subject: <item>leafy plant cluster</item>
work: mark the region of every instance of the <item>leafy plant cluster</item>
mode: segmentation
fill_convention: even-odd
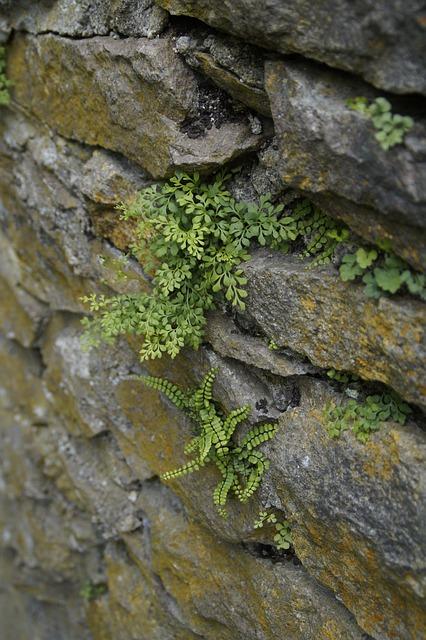
[[[266,524],[270,523],[275,525],[276,533],[274,537],[274,542],[277,549],[282,550],[288,550],[292,544],[291,529],[289,521],[285,520],[279,523],[275,514],[264,511],[260,511],[258,517],[253,525],[255,529],[261,528]]]
[[[141,360],[159,358],[165,353],[174,358],[185,345],[196,349],[202,341],[207,312],[223,300],[242,311],[245,307],[247,280],[240,265],[251,257],[248,252],[254,243],[283,251],[299,247],[300,255],[313,257],[310,266],[330,262],[338,246],[350,241],[350,231],[306,200],[299,200],[285,211],[283,205],[273,206],[266,195],[260,198],[259,204],[237,202],[225,188],[227,176],[221,173],[211,182],[202,182],[198,174],[179,173],[163,185],[154,185],[141,192],[130,203],[121,205],[122,218],[136,220],[136,239],[130,250],[152,277],[152,292],[128,293],[111,297],[94,294],[83,298],[95,317],[82,320],[86,328],[85,339],[87,346],[97,346],[101,340],[112,341],[119,335],[132,334],[144,338],[140,352]],[[344,281],[363,278],[368,296],[378,297],[384,293],[394,293],[404,287],[411,293],[425,297],[425,276],[414,272],[401,260],[389,252],[389,248],[383,243],[383,249],[362,247],[344,256],[340,268],[340,276]]]
[[[332,402],[325,407],[323,415],[326,421],[329,434],[332,438],[338,438],[343,431],[351,429],[359,441],[365,443],[371,434],[379,429],[382,423],[388,421],[394,421],[403,425],[411,411],[410,407],[405,403],[394,393],[386,393],[367,396],[363,402],[357,402],[354,398],[339,406]]]
[[[225,188],[226,175],[220,173],[213,182],[202,182],[198,173],[191,176],[180,172],[163,185],[154,185],[139,193],[133,201],[121,207],[123,219],[135,219],[137,223],[137,238],[131,250],[153,277],[151,293],[123,294],[112,297],[93,295],[83,298],[96,315],[93,319],[84,319],[87,345],[98,345],[101,339],[109,341],[122,334],[135,334],[144,337],[140,355],[142,360],[157,358],[166,353],[174,358],[184,346],[196,348],[201,344],[207,313],[218,301],[224,300],[241,310],[245,308],[246,278],[240,265],[251,257],[248,252],[253,243],[285,251],[297,240],[306,239],[306,255],[313,255],[318,263],[328,262],[336,246],[349,232],[306,200],[299,203],[286,215],[283,205],[273,206],[267,196],[260,197],[259,204],[237,202]]]
[[[107,593],[108,589],[106,583],[100,583],[86,582],[82,587],[80,591],[80,596],[86,600],[91,601],[96,599]]]
[[[339,271],[341,279],[346,282],[361,278],[365,285],[365,292],[368,297],[378,298],[385,293],[394,294],[405,287],[410,293],[426,299],[426,278],[424,274],[416,273],[400,258],[386,251],[381,251],[376,248],[360,247],[355,252],[344,255]]]
[[[375,138],[379,143],[382,148],[386,151],[394,146],[403,142],[405,134],[412,128],[414,123],[411,117],[391,113],[391,105],[387,99],[380,97],[369,103],[366,97],[356,97],[347,101],[347,106],[352,109],[360,112],[370,118],[376,130]]]
[[[351,372],[338,371],[334,369],[328,369],[327,372],[327,376],[332,380],[339,383],[346,384],[358,381],[359,377],[355,374],[349,373]]]
[[[278,345],[276,343],[273,339],[270,339],[268,343],[268,348],[270,351],[274,351],[279,349]]]
[[[247,502],[259,486],[262,478],[270,463],[258,449],[259,445],[269,440],[275,435],[277,428],[275,424],[262,424],[254,426],[238,443],[233,438],[237,427],[249,417],[251,410],[249,406],[244,406],[231,411],[226,417],[212,396],[212,388],[218,369],[211,369],[204,377],[199,387],[194,390],[184,391],[169,381],[157,377],[143,376],[142,379],[146,385],[165,394],[174,405],[186,413],[194,423],[197,433],[184,448],[185,454],[193,456],[189,462],[178,468],[163,474],[162,478],[168,481],[199,470],[208,463],[214,464],[220,473],[221,478],[213,492],[213,501],[222,517],[227,517],[226,505],[229,494],[233,493],[241,503]]]
[[[6,76],[6,63],[5,54],[6,52],[4,47],[0,47],[0,106],[4,106],[10,104],[10,97],[9,88],[11,85],[11,81],[8,80]]]

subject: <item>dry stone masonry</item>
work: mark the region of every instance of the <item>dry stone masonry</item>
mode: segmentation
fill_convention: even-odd
[[[5,46],[12,101],[0,111],[0,639],[9,640],[423,640],[426,633],[426,564],[425,301],[406,292],[371,300],[359,282],[342,282],[335,264],[312,266],[295,252],[285,255],[261,247],[243,267],[248,280],[246,310],[236,313],[223,306],[210,314],[202,348],[141,364],[135,337],[86,351],[81,342],[84,295],[149,291],[150,283],[141,263],[130,259],[122,276],[123,257],[134,239],[134,225],[120,219],[116,205],[147,186],[182,170],[210,175],[225,166],[234,172],[228,186],[237,200],[254,201],[268,192],[274,201],[288,203],[300,193],[345,224],[365,243],[389,242],[394,252],[418,271],[424,270],[426,250],[426,121],[425,117],[426,7],[423,1],[277,0],[0,0],[0,42]],[[278,421],[277,435],[262,447],[271,463],[258,492],[245,504],[229,499],[227,520],[220,517],[211,500],[218,473],[211,467],[169,483],[160,480],[161,474],[186,462],[183,448],[194,428],[172,404],[137,378],[142,373],[165,377],[186,386],[196,383],[212,366],[219,369],[214,395],[228,412],[247,403],[252,409],[251,422]],[[397,393],[413,410],[404,425],[389,420],[363,444],[349,429],[335,440],[328,431],[323,407],[358,391]],[[348,98],[388,99],[395,113],[411,116],[414,124],[401,143],[386,151],[377,142],[370,119],[347,107]],[[290,522],[293,546],[287,553],[274,548],[274,526],[253,527],[259,511],[271,510]],[[353,385],[335,383],[327,373],[331,368],[360,377]]]

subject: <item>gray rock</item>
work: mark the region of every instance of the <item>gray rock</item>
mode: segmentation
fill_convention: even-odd
[[[192,71],[183,63],[175,52],[170,38],[150,40],[144,38],[117,40],[109,37],[84,40],[71,40],[51,35],[16,37],[9,49],[10,77],[14,84],[14,99],[62,135],[87,144],[99,146],[122,153],[139,164],[156,178],[170,175],[178,169],[211,171],[218,168],[224,163],[258,147],[263,136],[253,134],[245,114],[234,112],[218,89],[207,89],[200,85]],[[35,84],[30,81],[36,76],[41,80]],[[44,98],[45,90],[49,90],[49,101]],[[63,109],[64,102],[73,108]]]
[[[180,611],[193,633],[209,640],[277,640],[287,636],[299,640],[325,640],[330,636],[339,640],[362,640],[363,634],[347,611],[329,593],[308,576],[304,569],[289,562],[273,563],[269,559],[253,556],[240,546],[220,541],[211,531],[186,518],[175,499],[156,483],[151,483],[141,495],[140,503],[149,524],[149,538],[144,540],[136,534],[125,535],[126,547],[145,575],[147,574],[147,558],[151,557],[152,565],[160,577],[163,587],[174,601],[174,612]],[[213,573],[210,568],[214,566],[219,569]],[[297,610],[297,624],[293,622]],[[193,638],[188,634],[183,638]]]
[[[189,15],[220,29],[238,36],[247,41],[285,53],[297,53],[335,67],[359,74],[377,87],[399,93],[426,92],[426,86],[423,69],[426,55],[424,8],[423,0],[415,0],[408,4],[401,0],[377,0],[373,7],[368,0],[360,0],[355,3],[348,0],[307,1],[293,0],[284,3],[280,0],[273,0],[266,5],[255,0],[228,0],[218,3],[213,0],[156,0],[159,5],[176,15]]]
[[[0,363],[2,374],[0,384],[0,408],[12,414],[15,411],[24,417],[29,424],[44,424],[48,413],[48,405],[45,395],[41,378],[42,374],[42,363],[39,355],[36,350],[25,349],[19,344],[0,335]]]
[[[190,35],[180,36],[176,41],[176,50],[183,55],[188,64],[213,80],[218,86],[226,91],[236,100],[265,116],[271,117],[269,100],[264,87],[264,70],[265,54],[260,50],[221,34],[209,33],[205,30],[192,28],[189,32]]]
[[[417,239],[411,249],[413,261],[422,262],[422,252],[426,258],[424,206],[426,201],[425,145],[426,137],[426,126],[422,117],[416,117],[414,127],[406,136],[404,142],[387,151],[383,150],[375,138],[375,130],[370,119],[346,106],[347,99],[355,96],[376,97],[367,86],[327,70],[299,61],[267,63],[267,86],[281,153],[279,164],[281,175],[285,184],[302,190],[310,195],[320,196],[326,205],[334,200],[333,211],[351,223],[354,219],[356,229],[368,235],[368,226],[360,216],[366,211],[372,217],[372,210],[378,211],[379,221],[387,219],[387,228],[396,225],[392,235],[397,237],[402,227],[408,227],[409,240]],[[393,108],[394,112],[406,114],[402,106]]]
[[[3,10],[8,23],[13,29],[37,34],[50,32],[65,36],[80,37],[92,37],[96,35],[107,35],[112,31],[124,36],[145,37],[153,37],[159,34],[165,27],[167,23],[167,12],[155,5],[154,0],[114,0],[107,2],[99,0],[41,0],[35,3],[30,0],[21,0]],[[0,13],[3,11],[0,5]]]
[[[84,608],[76,588],[68,582],[60,584],[49,585],[49,578],[38,570],[30,571],[19,564],[12,551],[1,551],[0,553],[0,629],[4,638],[37,638],[41,640],[47,640],[54,638],[64,640],[92,640],[92,636],[84,618]]]
[[[14,288],[8,285],[4,279],[0,278],[0,298],[2,301],[2,305],[0,309],[0,329],[9,340],[16,340],[25,347],[31,347],[38,337],[49,315],[49,311],[48,307],[29,294],[23,289],[18,286]]]
[[[53,408],[58,416],[64,415],[63,421],[71,434],[92,437],[107,431],[117,430],[125,433],[130,427],[115,400],[114,391],[116,385],[129,376],[139,371],[139,362],[124,340],[116,345],[104,345],[96,349],[85,350],[82,341],[83,329],[78,316],[71,318],[57,313],[50,323],[43,337],[42,350],[45,365],[44,380],[50,392]]]
[[[90,514],[90,521],[97,525],[97,529],[102,539],[108,539],[140,527],[142,521],[136,512],[137,490],[134,497],[130,485],[135,479],[122,457],[112,437],[97,438],[89,442],[83,439],[70,436],[63,428],[49,426],[38,440],[38,450],[43,471],[57,486],[70,502],[78,507],[82,512]]]
[[[118,211],[113,207],[117,202],[145,184],[145,175],[131,166],[130,162],[96,150],[93,154],[82,146],[52,135],[48,129],[22,117],[8,113],[2,122],[4,133],[1,149],[2,167],[0,174],[0,186],[2,197],[0,243],[3,258],[0,262],[0,272],[6,282],[20,298],[30,294],[36,301],[31,305],[47,303],[53,308],[81,312],[86,310],[80,299],[82,295],[109,288],[119,292],[130,292],[146,287],[146,280],[138,264],[133,260],[123,261],[123,256],[111,246],[92,235],[92,225],[102,228],[102,235],[114,241],[124,249],[130,242],[125,225],[115,225],[111,232],[109,220],[113,216],[118,223]],[[29,304],[22,301],[25,310]]]
[[[242,333],[231,319],[218,312],[214,312],[210,315],[205,334],[206,338],[211,344],[216,352],[222,356],[236,359],[254,367],[268,371],[276,375],[285,377],[292,376],[298,376],[318,371],[314,366],[293,354],[289,354],[284,351],[271,349],[267,340]]]
[[[309,358],[313,364],[321,367],[352,371],[366,380],[376,380],[389,385],[409,401],[425,407],[425,400],[423,383],[424,377],[425,348],[424,333],[426,304],[412,299],[381,297],[379,301],[367,298],[361,285],[342,282],[334,267],[311,268],[299,259],[260,251],[244,267],[248,280],[247,314],[280,346],[289,347],[296,352]]]
[[[272,463],[270,473],[262,491],[271,498],[267,485],[272,486],[278,497],[278,506],[284,504],[291,514],[293,537],[296,551],[306,569],[334,591],[354,614],[360,626],[375,638],[399,638],[403,640],[421,640],[425,626],[426,570],[424,551],[426,540],[425,519],[426,477],[425,473],[426,439],[424,431],[411,424],[403,427],[388,422],[366,445],[359,443],[349,430],[337,440],[329,438],[322,414],[324,406],[333,396],[325,384],[317,381],[305,381],[301,386],[302,394],[300,406],[285,413],[280,419],[280,430],[267,449]]]

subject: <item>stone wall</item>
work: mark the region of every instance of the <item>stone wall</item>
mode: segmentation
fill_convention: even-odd
[[[11,105],[0,110],[0,636],[2,640],[345,640],[422,640],[426,626],[426,479],[424,302],[407,294],[367,299],[360,284],[342,282],[334,265],[309,268],[298,258],[259,249],[246,266],[249,294],[246,311],[236,316],[223,310],[211,314],[203,348],[141,366],[135,339],[84,351],[81,342],[82,295],[98,292],[140,291],[149,285],[140,265],[131,260],[127,281],[117,277],[116,262],[132,240],[132,227],[120,221],[115,205],[138,190],[181,169],[209,174],[226,164],[239,167],[230,186],[237,199],[254,200],[266,192],[283,201],[295,190],[305,194],[367,241],[390,239],[394,251],[419,270],[425,262],[426,122],[424,117],[425,7],[421,1],[298,0],[109,0],[0,0],[0,34],[7,47],[7,76],[13,81]],[[227,410],[248,403],[253,407],[253,420],[278,419],[278,435],[263,448],[272,462],[259,491],[246,506],[231,500],[227,521],[218,516],[210,497],[217,477],[210,469],[167,484],[159,480],[160,474],[184,461],[182,450],[192,428],[163,396],[146,388],[134,375],[146,371],[189,385],[213,365],[221,369],[214,393]],[[344,393],[325,373],[331,368],[357,373],[367,389],[394,389],[414,410],[405,426],[389,421],[363,445],[348,431],[331,440],[322,416],[323,405]],[[386,152],[377,144],[370,121],[346,107],[346,98],[387,96],[396,112],[411,115],[416,123],[400,145]],[[294,550],[279,553],[273,546],[274,527],[253,528],[258,511],[269,507],[291,521]],[[267,349],[271,338],[282,348]]]

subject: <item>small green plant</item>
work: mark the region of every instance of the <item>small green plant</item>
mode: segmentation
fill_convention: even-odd
[[[375,136],[381,147],[386,151],[394,146],[403,142],[405,134],[412,128],[414,123],[411,117],[391,113],[391,105],[387,99],[380,97],[370,103],[365,97],[357,97],[347,101],[347,106],[351,109],[358,111],[370,118],[377,132]]]
[[[6,52],[4,47],[0,47],[0,106],[4,106],[10,104],[10,97],[9,88],[12,83],[7,79],[6,74],[6,61],[5,56]]]
[[[339,270],[341,279],[345,281],[351,281],[361,277],[365,285],[365,292],[368,297],[379,298],[383,293],[394,294],[405,287],[410,293],[426,300],[426,278],[424,274],[416,273],[400,258],[390,253],[381,252],[377,249],[360,247],[354,252],[343,256],[341,265]]]
[[[144,338],[140,354],[142,360],[161,357],[165,352],[174,358],[184,346],[198,347],[202,339],[206,312],[215,306],[215,300],[223,299],[239,309],[244,309],[246,279],[240,265],[250,257],[247,251],[253,242],[279,249],[285,248],[297,235],[296,222],[289,216],[282,216],[283,205],[273,206],[267,197],[261,197],[259,204],[237,203],[223,185],[227,177],[220,173],[212,183],[203,183],[197,173],[191,176],[181,172],[164,184],[152,186],[144,190],[130,203],[121,206],[123,220],[132,218],[137,221],[137,238],[131,250],[153,277],[152,292],[111,297],[91,296],[84,299],[98,316],[91,320],[85,319],[87,343],[97,345],[101,339],[110,340],[121,334],[137,334]]]
[[[258,446],[271,439],[276,434],[277,426],[273,424],[262,424],[254,426],[238,443],[233,438],[237,426],[248,418],[251,411],[249,406],[244,406],[234,410],[226,416],[212,397],[212,388],[218,369],[212,369],[205,376],[197,389],[186,392],[170,382],[161,378],[143,376],[142,380],[148,386],[165,394],[174,405],[185,412],[194,423],[197,433],[184,449],[185,454],[194,456],[189,462],[178,468],[163,474],[161,479],[170,480],[197,471],[208,463],[214,464],[222,476],[213,493],[213,501],[222,517],[226,517],[227,513],[225,508],[229,493],[233,493],[241,503],[246,503],[259,486],[262,478],[269,466],[269,462],[261,452],[257,451]]]
[[[340,383],[345,384],[358,381],[360,379],[357,375],[342,371],[338,371],[334,369],[328,369],[327,372],[327,376],[332,380]]]
[[[368,441],[370,434],[378,430],[383,422],[390,421],[395,421],[403,425],[411,411],[410,407],[405,403],[394,393],[386,393],[367,396],[363,403],[352,399],[345,403],[338,406],[334,402],[330,402],[325,408],[323,412],[329,434],[333,438],[338,438],[343,431],[351,428],[357,439],[364,443]]]
[[[108,589],[106,583],[98,583],[96,584],[92,582],[86,582],[82,587],[80,591],[80,596],[86,600],[91,601],[96,599],[107,593]]]
[[[237,202],[225,188],[227,176],[221,173],[209,182],[202,182],[198,174],[179,173],[164,184],[152,186],[139,193],[131,202],[121,205],[122,219],[136,219],[136,238],[130,252],[143,264],[146,273],[152,276],[152,292],[128,293],[110,296],[92,294],[83,298],[93,316],[82,320],[85,330],[84,341],[87,347],[96,346],[103,340],[111,342],[120,335],[138,335],[142,340],[140,360],[159,358],[166,353],[173,358],[186,346],[197,349],[202,342],[207,312],[223,301],[243,311],[245,307],[247,279],[240,265],[251,257],[247,251],[255,244],[283,251],[303,245],[300,255],[313,257],[310,266],[330,263],[338,246],[348,242],[351,234],[346,227],[323,213],[307,200],[298,200],[287,212],[282,205],[272,206],[268,196],[261,197],[258,204]],[[345,255],[339,272],[343,280],[352,280],[363,275],[367,294],[376,298],[384,292],[392,293],[403,285],[411,292],[424,297],[425,275],[413,273],[404,262],[392,255],[361,247],[355,253]]]
[[[266,524],[275,524],[277,521],[275,514],[271,513],[267,514],[269,513],[266,511],[260,511],[257,518],[254,523],[254,528],[257,529],[261,528]]]
[[[261,528],[266,524],[274,524],[276,532],[274,539],[275,546],[280,550],[288,550],[292,544],[290,521],[286,520],[277,523],[277,517],[272,513],[268,514],[268,511],[260,511],[258,517],[254,523],[254,528]]]
[[[350,236],[349,230],[343,225],[327,215],[309,201],[305,199],[296,204],[292,213],[292,217],[296,222],[297,234],[296,238],[303,238],[305,245],[305,249],[300,253],[301,257],[308,257],[310,256],[314,258],[310,265],[311,267],[322,264],[326,264],[330,262],[338,245],[347,241]]]
[[[272,351],[280,349],[273,339],[270,339],[269,343],[268,344],[268,349]]]
[[[104,267],[114,272],[114,279],[118,282],[126,282],[129,278],[129,266],[128,257],[124,255],[116,257],[112,257],[100,254],[98,258],[100,264]],[[105,279],[101,281],[106,284],[107,282]]]
[[[289,521],[285,520],[284,521],[276,524],[275,526],[277,534],[274,537],[275,546],[280,550],[285,550],[289,549],[292,544],[291,530]]]

